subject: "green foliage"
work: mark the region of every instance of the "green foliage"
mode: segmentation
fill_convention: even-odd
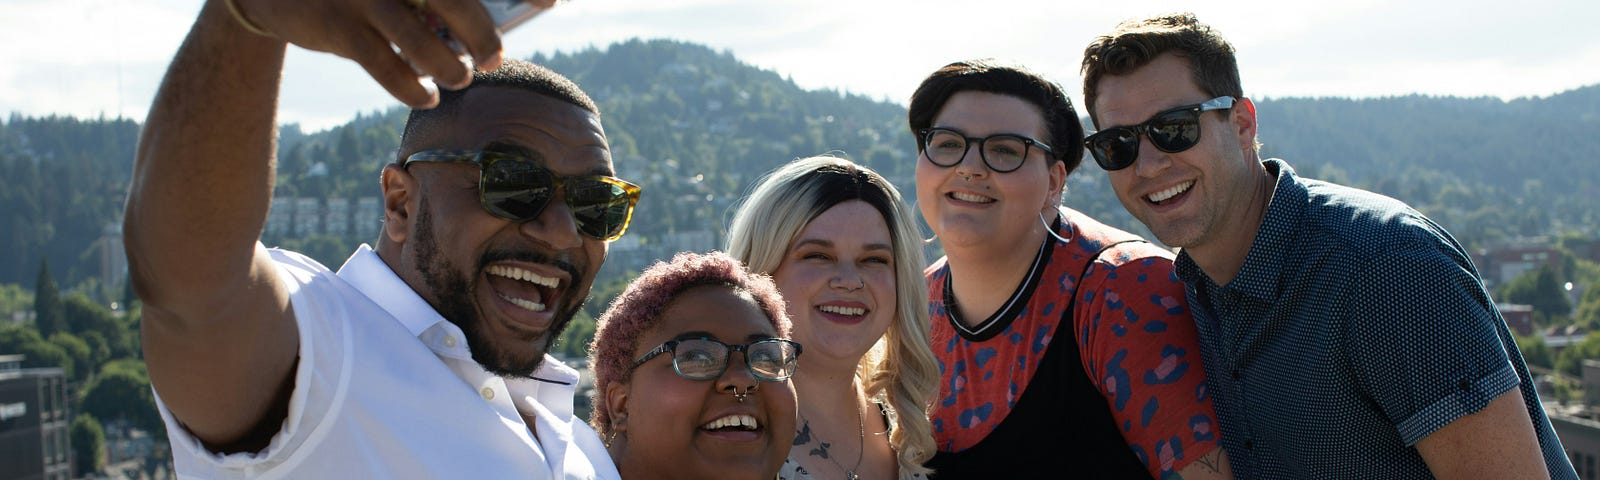
[[[74,363],[73,358],[64,348],[55,344],[46,342],[24,344],[16,351],[25,355],[25,359],[22,365],[25,368],[41,368],[58,367],[62,368],[68,378],[80,378],[77,371],[78,365]]]
[[[299,238],[285,238],[277,247],[302,253],[335,270],[353,253],[354,247],[338,237],[330,235],[317,234]]]
[[[93,363],[92,351],[85,341],[67,332],[56,332],[47,339],[49,343],[58,347],[72,360],[72,364],[77,367],[71,374],[69,378],[75,382],[84,380],[94,369],[95,363]]]
[[[63,312],[70,332],[88,341],[88,334],[93,333],[97,334],[109,358],[124,358],[138,356],[137,330],[119,320],[116,315],[106,307],[92,300],[82,292],[75,292],[68,295],[63,302]]]
[[[586,358],[588,354],[588,345],[592,341],[596,328],[596,321],[585,312],[580,310],[573,318],[559,339],[552,348],[552,352],[568,358]]]
[[[74,457],[74,470],[82,475],[100,471],[104,466],[106,461],[105,442],[105,434],[100,422],[88,414],[79,414],[73,421],[69,428],[69,435]]]
[[[57,287],[50,273],[47,260],[42,260],[36,282],[34,310],[35,314],[35,323],[42,336],[66,330],[64,315]]]
[[[104,421],[124,420],[136,427],[154,432],[162,430],[162,424],[155,406],[147,373],[142,363],[128,358],[107,363],[92,382],[84,389],[82,411]]]
[[[33,294],[20,285],[14,284],[0,284],[0,321],[10,319],[14,314],[31,311],[34,305]]]
[[[50,259],[59,285],[74,285],[99,271],[100,238],[120,219],[139,131],[138,123],[125,119],[81,119],[55,116],[32,118],[14,114],[0,125],[0,177],[6,180],[0,183],[0,252],[0,283],[24,283],[32,280],[36,261]]]
[[[1500,298],[1504,298],[1513,303],[1531,305],[1535,311],[1543,314],[1547,317],[1564,317],[1572,311],[1572,307],[1565,293],[1562,283],[1558,279],[1554,270],[1546,265],[1526,273],[1507,283],[1502,290]]]
[[[1600,284],[1590,284],[1582,296],[1579,307],[1573,316],[1574,323],[1580,325],[1592,328],[1600,326]]]
[[[1555,356],[1551,350],[1541,337],[1536,335],[1528,337],[1517,336],[1515,340],[1526,364],[1532,366],[1537,366],[1549,369],[1555,369]]]
[[[1600,359],[1600,332],[1591,332],[1581,342],[1567,347],[1561,351],[1556,361],[1556,369],[1563,373],[1581,378],[1582,370],[1582,359]]]

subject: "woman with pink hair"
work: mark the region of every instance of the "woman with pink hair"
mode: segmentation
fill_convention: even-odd
[[[783,301],[769,277],[747,272],[739,262],[724,253],[684,253],[648,268],[617,297],[599,320],[591,350],[590,364],[595,373],[592,423],[624,478],[684,478],[773,479],[784,461],[793,440],[797,398],[789,379],[797,368],[800,345],[786,339],[791,329]]]

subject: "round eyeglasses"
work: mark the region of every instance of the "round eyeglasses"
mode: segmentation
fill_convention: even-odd
[[[964,133],[954,129],[942,127],[925,128],[919,131],[922,141],[922,150],[932,164],[942,167],[952,167],[960,163],[972,145],[976,144],[984,163],[989,169],[999,173],[1015,171],[1023,165],[1031,150],[1036,147],[1048,155],[1054,154],[1050,146],[1032,138],[1013,134],[997,134],[984,137],[969,137]]]
[[[751,375],[758,380],[773,382],[786,380],[793,375],[797,367],[797,359],[801,352],[801,345],[792,341],[781,339],[768,339],[756,341],[745,345],[729,345],[710,338],[692,338],[668,341],[646,353],[629,367],[630,372],[652,358],[663,353],[671,353],[675,372],[681,377],[691,380],[710,380],[718,378],[726,371],[732,352],[741,351],[745,356],[745,366]]]

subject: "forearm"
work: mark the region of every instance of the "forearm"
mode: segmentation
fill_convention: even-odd
[[[1219,446],[1202,455],[1177,472],[1177,478],[1187,480],[1216,479],[1232,479],[1233,475],[1229,461],[1224,449]]]
[[[143,300],[185,318],[196,312],[216,312],[206,304],[192,305],[197,298],[227,301],[226,291],[238,291],[249,278],[255,243],[263,227],[272,191],[276,99],[285,50],[284,42],[245,31],[230,15],[225,6],[215,1],[207,3],[166,74],[142,133],[125,218],[125,231],[131,277]]]

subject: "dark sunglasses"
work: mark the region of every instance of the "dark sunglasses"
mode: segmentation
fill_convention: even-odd
[[[1053,154],[1053,150],[1048,145],[1034,139],[1014,134],[998,134],[985,137],[969,137],[957,130],[940,127],[933,127],[920,130],[923,151],[932,164],[942,167],[952,167],[960,163],[972,145],[977,144],[982,159],[988,168],[998,173],[1010,172],[1019,169],[1027,158],[1031,149],[1037,147],[1047,155]]]
[[[402,163],[402,169],[416,162],[471,163],[480,165],[479,191],[481,204],[490,214],[517,222],[526,222],[538,217],[559,191],[575,220],[578,231],[584,235],[605,241],[615,240],[625,232],[640,195],[640,187],[614,177],[597,175],[560,177],[529,159],[515,154],[487,151],[430,150],[413,153]]]
[[[1221,96],[1199,104],[1178,107],[1160,112],[1139,125],[1107,128],[1085,138],[1084,143],[1100,167],[1108,171],[1120,170],[1131,165],[1137,160],[1141,134],[1148,137],[1152,145],[1162,152],[1175,153],[1185,151],[1197,144],[1201,136],[1199,117],[1205,111],[1231,109],[1236,99],[1230,96]]]
[[[733,351],[743,351],[746,360],[745,365],[751,375],[761,381],[777,382],[791,378],[797,367],[797,359],[801,352],[800,343],[782,339],[764,339],[744,345],[728,345],[709,337],[667,341],[641,357],[629,368],[630,372],[652,358],[663,353],[671,353],[675,372],[682,378],[699,381],[719,378],[726,370]]]

